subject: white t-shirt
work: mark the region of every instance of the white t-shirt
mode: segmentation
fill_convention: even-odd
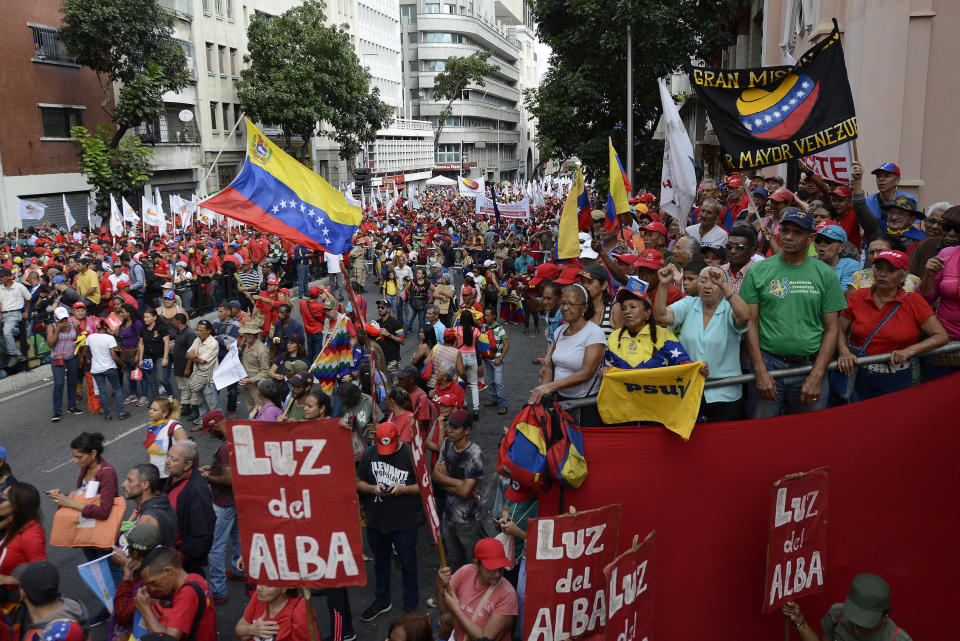
[[[413,273],[412,269],[408,264],[404,264],[402,267],[400,266],[394,268],[394,272],[397,280],[398,285],[402,287],[404,277],[408,277],[413,281]]]
[[[563,336],[568,327],[566,323],[561,324],[554,334],[557,344],[552,355],[552,360],[555,367],[553,380],[557,381],[572,375],[582,368],[585,358],[585,351],[588,346],[598,344],[606,346],[606,340],[603,330],[592,321],[588,321],[584,327],[572,336]],[[569,387],[558,391],[559,395],[569,398],[582,398],[596,393],[600,390],[595,376],[585,382],[573,387]]]
[[[324,252],[324,258],[326,262],[327,270],[329,274],[341,273],[341,262],[340,264],[341,255],[328,252]]]
[[[91,374],[102,373],[110,369],[116,369],[116,365],[109,351],[117,347],[116,338],[110,334],[97,333],[89,335],[86,340],[86,344],[90,351],[91,357]]]
[[[699,241],[701,246],[705,245],[713,247],[719,247],[726,245],[728,234],[720,225],[716,225],[707,232],[701,234],[701,224],[697,224],[686,227],[686,233]]]

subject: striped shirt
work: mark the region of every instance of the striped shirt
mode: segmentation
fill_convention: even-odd
[[[498,322],[496,322],[492,325],[484,325],[483,331],[492,330],[494,338],[496,342],[496,350],[492,360],[495,360],[503,355],[504,343],[506,339],[506,333],[504,327]]]

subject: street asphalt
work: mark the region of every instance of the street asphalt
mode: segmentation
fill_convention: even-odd
[[[66,492],[75,488],[79,471],[71,457],[69,442],[81,432],[101,432],[107,438],[104,458],[116,468],[120,481],[133,465],[145,462],[146,458],[142,443],[146,431],[147,409],[132,404],[126,408],[132,416],[123,421],[104,422],[102,414],[74,416],[64,412],[61,422],[51,424],[53,382],[44,378],[0,397],[0,444],[8,449],[8,460],[17,479],[31,483],[41,491],[58,488]],[[482,407],[487,394],[481,391],[481,415],[471,431],[471,439],[482,447],[485,465],[482,492],[484,502],[483,525],[490,534],[494,534],[489,507],[494,493],[498,444],[505,428],[525,402],[530,390],[537,385],[537,368],[530,360],[542,355],[546,346],[541,318],[539,333],[524,334],[522,326],[507,325],[510,349],[505,361],[505,386],[511,411],[499,416],[495,407]],[[373,600],[374,582],[373,561],[366,561],[367,586],[349,588],[354,628],[360,641],[378,641],[386,638],[389,622],[402,614],[399,568],[394,564],[392,587],[393,609],[370,622],[360,622],[359,615]],[[76,565],[85,561],[81,551],[68,548],[48,547],[49,559],[60,569],[62,594],[81,600],[92,613],[100,609],[95,597],[77,575]],[[437,615],[425,602],[434,594],[434,582],[440,561],[426,525],[420,527],[418,545],[419,611]],[[234,639],[233,630],[248,601],[241,582],[232,581],[228,583],[229,601],[216,607],[219,631],[223,639]],[[325,600],[321,597],[314,600],[322,638],[330,639],[330,627]],[[202,463],[207,465],[216,450],[217,441],[209,435],[197,436]],[[407,364],[418,342],[415,331],[402,348],[401,364]],[[48,534],[55,508],[44,494],[42,506],[44,526]],[[371,279],[365,294],[374,315],[375,287]],[[94,639],[100,641],[106,636],[106,624],[94,628]],[[221,399],[225,408],[225,393]]]

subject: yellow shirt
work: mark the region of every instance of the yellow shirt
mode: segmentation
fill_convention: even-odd
[[[89,269],[84,273],[77,274],[77,290],[80,295],[90,300],[96,304],[100,304],[100,295],[99,280],[96,273],[93,269]],[[87,291],[93,288],[96,292],[87,296]]]
[[[392,280],[386,280],[385,283],[385,293],[388,295],[397,295],[397,286],[396,281]]]

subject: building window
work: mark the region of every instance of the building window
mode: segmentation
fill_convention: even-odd
[[[450,144],[439,144],[437,150],[436,159],[436,163],[460,162],[460,143],[452,143]],[[466,154],[464,155],[464,160],[467,161]]]
[[[234,122],[239,121],[242,113],[242,108],[240,104],[234,104]],[[241,127],[237,129],[238,136],[242,137],[244,129],[245,128]]]
[[[440,3],[429,3],[425,5],[425,12],[429,14],[433,14],[440,13]]]
[[[210,105],[211,127],[214,130],[218,129],[217,124],[218,107],[217,102],[211,100]]]
[[[449,4],[445,3],[443,6],[443,12],[445,13],[452,14],[456,14],[456,5],[454,4]]]
[[[210,6],[211,0],[202,0],[202,10],[204,14],[209,15],[210,15]]]
[[[418,43],[419,41],[419,33],[415,31],[408,33],[409,43]],[[401,33],[401,37],[403,36],[403,33]],[[402,43],[402,39],[401,38],[401,43]]]
[[[57,29],[39,26],[31,26],[34,44],[34,60],[46,62],[60,62],[74,64],[76,63],[76,58],[68,53],[65,47],[59,37]]]
[[[160,117],[150,122],[139,125],[135,130],[142,142],[150,144],[164,143],[181,144],[196,144],[200,142],[199,132],[195,117],[185,122],[179,119],[181,111],[186,110],[193,114],[195,109],[190,104],[179,104],[167,103]]]
[[[222,190],[229,186],[232,181],[236,178],[237,172],[237,165],[218,165],[217,168],[219,187]]]
[[[226,14],[228,20],[234,20],[234,4],[233,0],[226,0]]]
[[[214,0],[215,13],[218,18],[223,18],[224,14],[224,7],[223,7],[225,0]]]
[[[422,71],[434,71],[439,72],[445,70],[445,60],[428,60],[426,61],[422,61]]]
[[[417,20],[417,10],[415,4],[406,4],[400,6],[401,18],[406,18],[406,21],[410,24],[416,24]]]
[[[230,72],[232,77],[237,77],[237,49],[231,47],[230,52]]]
[[[218,55],[219,71],[222,76],[226,76],[226,68],[225,59],[226,47],[222,45],[218,45]]]
[[[419,71],[419,62],[415,60],[409,62],[409,69],[411,72],[415,72]]]
[[[209,73],[214,73],[213,58],[213,43],[206,43],[206,68]]]
[[[71,107],[40,107],[43,127],[43,136],[49,138],[62,138],[66,139],[70,138],[70,129],[75,126],[83,126],[83,109]]]
[[[235,121],[231,121],[230,115],[231,113],[231,103],[222,103],[223,115],[223,128],[226,132],[231,129]]]

